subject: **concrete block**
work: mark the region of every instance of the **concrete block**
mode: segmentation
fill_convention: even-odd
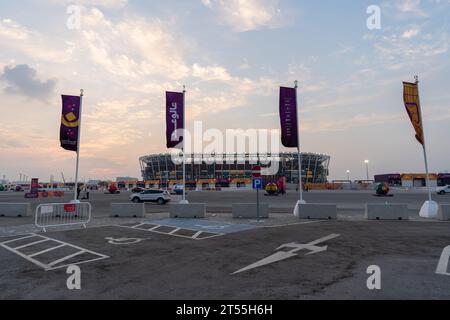
[[[205,218],[206,214],[206,205],[203,203],[190,203],[188,204],[170,204],[169,209],[169,214],[170,218]]]
[[[250,203],[246,204],[232,204],[232,217],[235,218],[241,218],[256,219],[258,215],[257,214],[257,207],[256,203]],[[259,217],[262,218],[269,218],[269,204],[265,203],[260,203],[259,206]]]
[[[439,220],[448,221],[450,220],[450,204],[440,204],[439,207],[438,218]]]
[[[407,204],[366,204],[365,213],[365,217],[370,220],[409,220],[408,209]]]
[[[0,203],[0,218],[1,216],[8,217],[27,217],[32,215],[31,208],[31,204],[29,203]]]
[[[337,204],[317,204],[307,203],[305,204],[299,204],[299,219],[326,219],[333,220],[337,219]]]
[[[111,203],[111,211],[110,216],[113,217],[130,217],[143,218],[145,213],[145,207],[144,203]]]

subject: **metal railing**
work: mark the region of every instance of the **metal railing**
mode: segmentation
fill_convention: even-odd
[[[35,212],[35,227],[42,228],[45,233],[47,227],[53,227],[75,225],[83,225],[86,229],[86,225],[91,221],[91,204],[87,202],[81,202],[79,203],[47,203],[38,205]]]

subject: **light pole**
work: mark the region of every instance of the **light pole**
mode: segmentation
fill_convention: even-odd
[[[347,173],[347,177],[348,181],[352,181],[350,179],[350,170],[347,170],[346,173]]]
[[[369,181],[369,160],[365,160],[364,162],[366,165],[366,177],[367,179],[365,180]]]

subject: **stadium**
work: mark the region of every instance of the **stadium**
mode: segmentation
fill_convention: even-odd
[[[240,188],[251,187],[251,170],[254,165],[264,163],[262,157],[258,154],[235,154],[231,156],[234,161],[229,161],[231,155],[222,155],[223,163],[217,162],[210,164],[198,161],[193,161],[193,159],[205,159],[207,156],[192,154],[186,156],[186,186],[192,188],[199,187],[206,188],[229,187],[236,187]],[[159,186],[171,185],[175,183],[179,183],[183,178],[183,168],[181,164],[175,164],[171,158],[171,154],[157,154],[144,156],[139,158],[143,181],[150,185]],[[302,153],[302,180],[307,183],[323,183],[327,182],[328,173],[330,160],[330,156],[322,154]],[[273,156],[273,160],[278,162],[279,168],[277,175],[265,177],[267,181],[274,180],[284,176],[287,183],[298,183],[298,153],[281,153],[276,156]]]

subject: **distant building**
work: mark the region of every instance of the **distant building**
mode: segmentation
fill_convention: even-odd
[[[402,186],[405,187],[411,188],[412,187],[426,187],[426,174],[416,174],[412,173],[414,174],[402,174]],[[437,185],[437,179],[438,175],[433,173],[429,174],[430,187],[436,187]]]
[[[375,183],[387,183],[391,186],[401,186],[402,184],[401,174],[384,174],[380,175],[375,175],[374,180],[375,178]]]
[[[139,180],[138,178],[130,177],[116,177],[116,182],[134,181],[138,181]]]
[[[218,161],[195,163],[195,159],[210,159],[206,156],[202,155],[191,154],[186,156],[186,184],[192,187],[199,185],[205,185],[227,187],[235,184],[241,187],[251,185],[252,169],[255,163],[259,163],[263,162],[263,155],[255,154],[231,154],[217,155],[217,159],[222,159],[222,162]],[[176,165],[172,160],[170,154],[154,154],[141,157],[140,161],[142,176],[142,180],[151,182],[151,184],[164,184],[170,181],[181,181],[183,177],[183,169],[182,165]],[[324,154],[306,153],[302,153],[301,161],[302,171],[302,181],[310,183],[326,183],[329,171],[330,156]],[[278,171],[274,176],[266,177],[268,179],[277,179],[281,177],[285,177],[288,183],[298,183],[299,178],[298,173],[298,153],[286,153],[279,153],[274,159],[278,164]],[[232,161],[228,160],[231,156]],[[236,159],[242,159],[238,162]]]
[[[101,181],[99,180],[88,180],[87,185],[92,186],[98,185]]]
[[[405,173],[403,174],[383,174],[375,176],[375,183],[387,183],[392,186],[399,186],[407,188],[422,187],[426,186],[426,173]],[[442,174],[430,173],[429,176],[430,183],[430,187],[450,185],[450,173]]]
[[[450,173],[442,173],[438,175],[438,184],[439,186],[443,186],[450,185]]]

